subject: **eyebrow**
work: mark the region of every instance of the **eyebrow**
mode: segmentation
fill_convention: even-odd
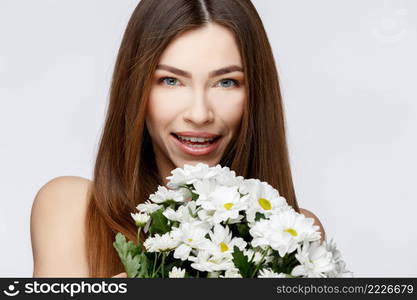
[[[238,71],[243,73],[243,68],[239,66],[235,65],[232,65],[225,67],[209,72],[209,78],[233,72]],[[156,69],[165,70],[183,77],[190,78],[192,77],[191,73],[187,72],[187,71],[163,64],[158,64],[156,68]]]

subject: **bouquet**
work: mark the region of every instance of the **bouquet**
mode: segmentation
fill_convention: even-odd
[[[219,278],[322,277],[351,277],[352,273],[346,270],[346,266],[333,240],[321,243],[319,227],[313,224],[314,220],[296,212],[272,186],[257,179],[245,179],[226,167],[217,166],[211,167],[199,162],[196,166],[186,165],[182,168],[173,169],[167,187],[159,186],[157,191],[145,202],[136,207],[138,211],[131,214],[138,229],[138,242],[142,229],[147,235],[146,241],[136,245],[119,232],[116,236],[113,244],[130,278],[195,278],[200,277]]]

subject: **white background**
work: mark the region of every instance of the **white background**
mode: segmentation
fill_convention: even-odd
[[[255,4],[267,30],[277,63],[286,111],[288,138],[296,192],[300,206],[314,212],[324,225],[328,238],[334,238],[349,268],[357,276],[396,277],[417,276],[416,195],[417,144],[416,140],[417,118],[417,1],[411,0],[347,0],[343,1],[321,0],[255,0]],[[30,213],[34,196],[41,186],[56,176],[71,175],[91,178],[98,140],[104,120],[112,71],[124,29],[138,0],[71,0],[36,0],[0,0],[0,277],[32,277],[33,264],[30,237]]]

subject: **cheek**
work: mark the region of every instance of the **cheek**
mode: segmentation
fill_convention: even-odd
[[[245,95],[243,91],[241,92],[237,92],[221,98],[219,98],[223,100],[217,102],[216,107],[218,108],[217,111],[223,121],[232,129],[236,129],[239,125],[242,119],[245,101]]]
[[[177,103],[175,93],[168,93],[156,90],[151,92],[147,106],[147,122],[151,127],[156,128],[160,128],[165,127],[168,123],[172,121],[178,113],[179,106],[175,104]]]

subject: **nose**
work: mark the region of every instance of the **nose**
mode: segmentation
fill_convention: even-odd
[[[207,96],[203,91],[198,91],[200,92],[195,92],[193,96],[190,100],[189,104],[184,114],[184,120],[189,123],[193,123],[197,125],[203,125],[209,123],[213,121],[214,115],[211,104]]]

